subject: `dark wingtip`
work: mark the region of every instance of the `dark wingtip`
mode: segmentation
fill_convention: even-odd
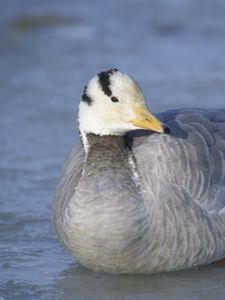
[[[163,125],[164,133],[165,134],[170,134],[171,130],[170,128],[165,125]]]

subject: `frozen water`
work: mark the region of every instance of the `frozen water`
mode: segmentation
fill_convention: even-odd
[[[1,285],[0,300],[83,299],[197,299],[225,299],[225,266],[213,265],[181,272],[146,276],[119,276],[94,273],[78,265],[64,250],[58,242],[52,226],[51,207],[54,193],[66,155],[73,144],[79,138],[76,126],[76,117],[77,105],[84,85],[95,73],[110,67],[116,67],[136,78],[143,88],[152,110],[157,111],[179,107],[225,107],[225,2],[221,0],[212,1],[208,0],[155,0],[105,1],[95,0],[77,1],[41,0],[37,1],[23,0],[0,1],[0,153],[1,157],[0,166],[0,222],[1,226],[0,237],[0,279]]]

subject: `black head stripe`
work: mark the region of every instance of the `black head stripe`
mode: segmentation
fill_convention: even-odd
[[[91,105],[93,101],[87,94],[87,86],[85,86],[83,92],[83,94],[81,98],[82,101],[88,103],[86,104]]]
[[[118,71],[117,69],[111,69],[108,71],[102,72],[98,74],[99,82],[103,92],[108,96],[110,97],[112,94],[112,92],[110,88],[110,76],[114,73]]]
[[[113,68],[108,71],[109,72],[112,74],[119,71],[117,70],[119,69]]]

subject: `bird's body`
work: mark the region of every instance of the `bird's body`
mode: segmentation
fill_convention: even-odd
[[[86,131],[85,141],[88,146],[84,151],[82,143],[75,146],[66,162],[63,175],[56,194],[54,209],[56,229],[60,239],[71,254],[75,256],[81,264],[93,270],[114,273],[149,273],[182,269],[209,263],[225,257],[225,110],[212,110],[191,109],[170,111],[160,114],[160,118],[171,130],[170,135],[153,133],[146,131],[132,131],[125,135],[98,134]]]

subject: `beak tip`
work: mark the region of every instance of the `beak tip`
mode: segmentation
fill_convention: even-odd
[[[170,128],[165,125],[163,125],[163,133],[166,134],[170,134],[171,130]]]

